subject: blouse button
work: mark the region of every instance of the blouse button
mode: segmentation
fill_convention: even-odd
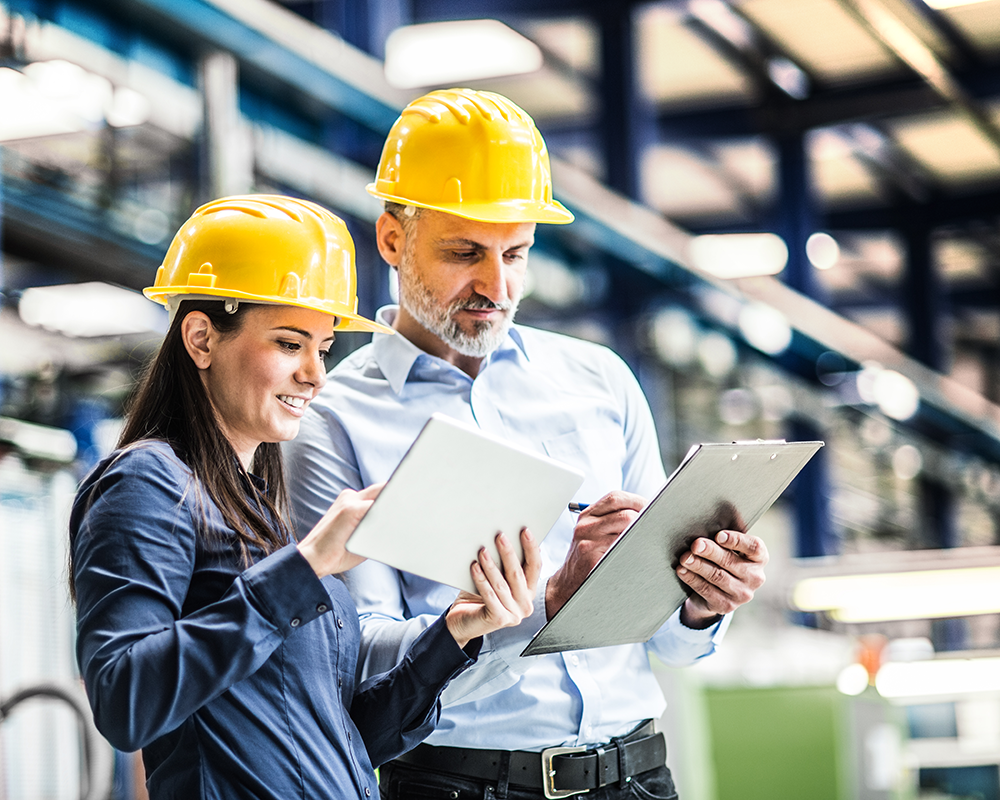
[[[344,623],[342,619],[338,618],[337,622],[338,628],[342,628]]]
[[[365,787],[365,795],[366,797],[370,797],[371,796],[371,792],[370,788]]]
[[[297,628],[301,623],[301,619],[297,617],[291,619],[290,624],[291,628]]]
[[[328,606],[324,603],[320,603],[317,607],[316,609],[319,614],[322,614],[328,611]]]

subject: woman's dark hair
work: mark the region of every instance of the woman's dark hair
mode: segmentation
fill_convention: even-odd
[[[258,446],[249,469],[266,482],[266,489],[249,491],[250,484],[235,451],[221,429],[196,366],[183,345],[181,324],[185,316],[195,310],[207,315],[215,329],[224,336],[237,333],[252,305],[243,303],[231,314],[225,311],[222,300],[183,300],[159,350],[141,376],[127,408],[126,422],[117,445],[121,449],[146,440],[161,440],[170,445],[180,459],[191,469],[196,502],[202,510],[200,535],[208,535],[207,517],[204,512],[204,495],[208,496],[219,509],[226,523],[235,533],[244,564],[252,564],[251,548],[258,548],[266,554],[277,550],[289,542],[289,528],[283,516],[287,501],[280,444],[265,442]],[[73,571],[70,563],[70,586],[73,593]]]

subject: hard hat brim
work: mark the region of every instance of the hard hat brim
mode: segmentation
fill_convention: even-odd
[[[568,224],[574,221],[574,215],[558,201],[554,200],[550,203],[511,200],[479,203],[468,202],[429,204],[379,191],[374,182],[365,186],[369,194],[385,201],[443,212],[471,220],[492,223],[524,223],[528,222],[552,224]]]
[[[149,299],[167,307],[169,297],[177,295],[194,296],[202,296],[206,299],[222,299],[230,298],[251,303],[275,305],[285,305],[317,311],[338,318],[333,330],[349,332],[367,332],[393,335],[394,329],[363,317],[341,305],[319,300],[312,302],[306,297],[300,300],[290,299],[278,299],[232,290],[222,290],[218,288],[206,288],[202,290],[197,287],[185,286],[165,286],[143,288],[143,294]]]

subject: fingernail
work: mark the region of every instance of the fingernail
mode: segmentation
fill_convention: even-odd
[[[691,548],[693,552],[704,552],[707,548],[707,543],[702,539],[700,538],[695,541],[693,546]]]
[[[688,570],[682,567],[681,566],[678,570],[678,574],[680,575],[684,575],[688,574]]]
[[[688,555],[683,559],[683,563],[689,565],[693,565],[694,561],[694,557],[692,555]]]
[[[724,531],[720,531],[717,536],[718,543],[723,544],[727,542],[730,538],[728,532]]]

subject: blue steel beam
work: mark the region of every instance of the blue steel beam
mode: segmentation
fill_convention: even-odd
[[[330,108],[335,109],[379,133],[386,133],[397,117],[402,104],[386,98],[374,96],[362,86],[342,74],[336,74],[269,37],[266,31],[259,30],[232,16],[213,3],[202,0],[131,0],[131,5],[151,12],[187,32],[202,48],[206,45],[229,51],[235,55],[243,65],[249,65]]]
[[[295,87],[334,110],[346,111],[373,130],[387,129],[398,113],[398,106],[371,96],[351,81],[313,63],[290,43],[283,44],[219,11],[223,0],[132,0],[136,5],[154,11],[191,31],[192,42],[234,49],[239,57]],[[656,223],[667,224],[659,215],[637,206],[618,207],[626,200],[609,192],[597,208],[575,202],[567,190],[567,172],[556,178],[556,188],[564,187],[559,197],[578,213],[581,220],[566,234],[596,244],[601,250],[631,263],[634,267],[659,279],[665,291],[685,295],[702,314],[710,313],[699,304],[698,291],[713,289],[712,282],[686,268],[682,250],[689,235],[676,229],[667,236],[674,242],[667,248]],[[996,434],[996,420],[981,418],[934,388],[944,379],[930,372],[917,377],[918,386],[930,396],[922,405],[918,422],[936,433],[936,438],[963,442],[962,449],[978,453],[994,461],[1000,461],[1000,438]],[[836,345],[834,334],[815,330],[816,313],[795,316],[799,301],[784,306],[776,299],[771,303],[786,309],[795,330],[791,351],[778,361],[807,377],[817,355],[827,349],[839,349],[849,363],[857,364],[851,344]],[[888,366],[896,366],[890,347],[884,360]],[[636,217],[648,218],[649,226],[635,226]],[[872,344],[866,350],[876,350],[883,345]]]
[[[600,92],[600,134],[606,182],[619,193],[634,200],[639,200],[641,191],[639,166],[646,139],[652,139],[643,134],[649,115],[637,84],[634,25],[630,6],[613,4],[607,5],[598,18],[600,37],[601,70],[599,82]]]
[[[916,213],[920,213],[926,224],[935,227],[948,224],[977,222],[982,221],[992,224],[1000,213],[1000,190],[990,189],[982,191],[957,194],[946,194],[940,190],[923,203],[908,203],[890,207],[880,206],[859,207],[851,210],[826,212],[825,219],[827,227],[834,230],[879,230],[905,227],[909,219]]]
[[[87,278],[112,281],[126,287],[140,289],[151,284],[166,249],[166,243],[162,246],[151,246],[117,232],[99,209],[79,205],[71,201],[64,191],[3,177],[3,203],[0,216],[5,228],[4,248],[15,252],[23,250],[43,254],[56,268],[56,280],[77,281]],[[22,289],[27,287],[4,287],[8,289]]]
[[[777,141],[779,189],[777,208],[777,231],[784,241],[788,249],[788,261],[782,277],[789,286],[808,297],[821,302],[825,301],[814,271],[806,256],[806,243],[809,236],[819,229],[819,223],[810,170],[811,163],[806,147],[806,139],[802,133],[780,137]]]

